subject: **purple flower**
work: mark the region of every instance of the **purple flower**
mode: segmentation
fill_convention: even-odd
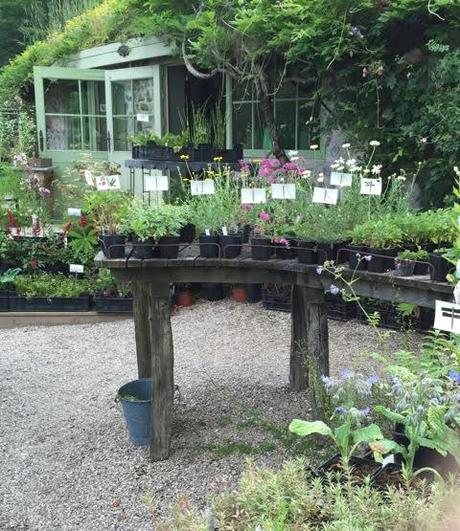
[[[332,284],[331,285],[328,291],[333,295],[338,295],[340,293],[340,289],[336,286]]]
[[[372,256],[371,255],[367,255],[363,258],[368,262],[370,262],[372,260]]]
[[[286,238],[282,238],[283,237],[279,238],[275,238],[275,243],[279,245],[283,245],[287,247],[289,247],[289,242]]]
[[[318,266],[316,269],[317,274],[320,275],[321,275],[323,271],[323,267],[322,266]]]
[[[362,416],[366,416],[369,415],[370,411],[370,408],[368,407],[365,408],[361,410],[358,410],[360,415]]]
[[[335,382],[333,378],[328,376],[323,375],[322,377],[321,375],[321,379],[324,384],[326,388],[330,388]]]
[[[449,373],[449,377],[453,380],[458,384],[460,385],[460,371],[456,371],[452,370]]]
[[[349,379],[353,377],[353,373],[351,370],[347,369],[342,369],[340,372],[341,377],[345,379]]]
[[[371,386],[377,383],[379,379],[378,378],[376,375],[371,375],[373,376],[368,377],[366,381],[366,384],[370,386]]]
[[[355,37],[359,39],[362,39],[363,37],[363,35],[359,28],[357,26],[353,26],[351,29],[351,34]]]
[[[51,194],[50,190],[44,187],[39,187],[38,191],[39,195],[43,198],[47,197]]]
[[[334,411],[340,415],[346,415],[348,410],[343,406],[338,406]]]

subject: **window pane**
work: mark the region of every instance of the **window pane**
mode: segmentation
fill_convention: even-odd
[[[233,80],[232,89],[232,97],[234,102],[241,101],[249,101],[253,99],[253,94],[252,87],[250,83],[242,83],[240,84]]]
[[[78,80],[48,80],[44,79],[45,103],[45,113],[62,114],[79,114],[80,112]]]
[[[277,101],[275,104],[275,117],[279,132],[281,145],[286,149],[296,149],[295,132],[296,110],[296,105],[295,101],[281,102]]]
[[[104,81],[81,81],[82,103],[82,114],[93,115],[102,115],[106,113],[105,85]]]
[[[146,79],[141,79],[133,80],[133,88],[134,110],[134,114],[141,113],[146,113],[153,114],[153,78],[148,78]]]
[[[265,124],[265,119],[261,110],[260,105],[255,105],[255,112],[254,135],[254,149],[263,149],[269,151],[272,149],[272,145],[269,134],[268,129]]]
[[[83,149],[91,151],[107,151],[107,123],[105,117],[95,116],[87,116],[83,118]]]
[[[276,99],[289,98],[296,98],[297,96],[297,85],[291,82],[284,82],[276,93],[275,96]]]
[[[242,144],[245,149],[252,149],[252,103],[247,104],[237,104],[233,106],[233,144]]]
[[[47,148],[54,150],[77,150],[81,149],[81,125],[79,117],[59,116],[46,116],[46,132]]]
[[[127,80],[120,81],[113,81],[112,84],[113,115],[133,115],[133,101],[132,88],[131,81]]]
[[[305,104],[300,104],[299,107],[298,144],[298,150],[308,150],[312,144],[320,144],[320,126],[318,118],[311,119],[312,114],[310,105]]]
[[[132,117],[121,117],[117,118],[113,118],[113,124],[114,136],[113,140],[114,144],[114,151],[128,151],[129,149],[128,137],[134,134],[134,121]]]

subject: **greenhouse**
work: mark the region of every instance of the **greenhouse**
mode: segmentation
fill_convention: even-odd
[[[2,529],[70,529],[292,531],[303,530],[459,530],[460,462],[460,115],[460,9],[455,2],[398,0],[386,2],[306,0],[185,2],[174,0],[0,0],[0,287],[0,367],[2,371],[0,525]]]

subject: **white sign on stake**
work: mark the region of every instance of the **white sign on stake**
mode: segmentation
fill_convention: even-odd
[[[228,231],[226,227],[224,225],[222,228],[222,233],[225,237],[226,236],[228,235]]]
[[[68,216],[71,216],[80,217],[82,212],[80,208],[68,208]]]
[[[120,175],[110,175],[108,176],[101,176],[96,178],[96,186],[97,190],[101,191],[112,190],[116,190],[121,188],[120,181]]]
[[[89,170],[84,170],[84,175],[85,181],[88,186],[94,186],[94,182],[91,171]]]
[[[332,188],[314,187],[313,200],[312,198],[313,203],[321,203],[325,204],[336,205],[338,201],[339,190]]]
[[[69,272],[72,273],[84,273],[84,266],[80,264],[70,264],[69,267]]]
[[[168,176],[160,175],[150,175],[145,177],[145,190],[143,191],[150,192],[167,191],[169,188],[169,181]]]
[[[266,192],[265,188],[241,188],[241,204],[255,204],[266,203]]]
[[[137,113],[137,121],[140,122],[149,122],[149,114],[145,113]]]
[[[288,199],[295,200],[296,196],[296,189],[295,184],[283,184],[275,183],[271,185],[272,197],[275,199]]]
[[[363,195],[373,195],[380,196],[382,193],[382,178],[361,178],[361,188],[360,193]]]
[[[352,186],[352,174],[345,173],[339,172],[331,172],[330,181],[330,185],[335,186],[344,187],[348,187]]]
[[[460,333],[460,305],[458,304],[442,301],[436,301],[436,306],[434,328],[440,330],[457,334]]]
[[[207,179],[203,180],[191,180],[191,196],[200,195],[213,195],[215,192],[215,182],[211,179]]]

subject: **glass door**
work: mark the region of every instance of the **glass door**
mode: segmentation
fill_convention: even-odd
[[[162,109],[160,87],[160,65],[148,66],[106,71],[106,94],[109,138],[108,155],[110,161],[121,164],[124,184],[127,185],[127,171],[123,166],[125,160],[132,158],[131,145],[131,138],[135,135],[151,133],[160,136],[162,135]]]
[[[36,67],[34,71],[38,142],[40,155],[44,157],[51,157],[54,164],[59,165],[68,163],[83,153],[91,153],[97,160],[107,160],[108,156],[107,149],[108,143],[106,93],[105,86],[105,71],[93,69],[77,69],[57,67]]]

